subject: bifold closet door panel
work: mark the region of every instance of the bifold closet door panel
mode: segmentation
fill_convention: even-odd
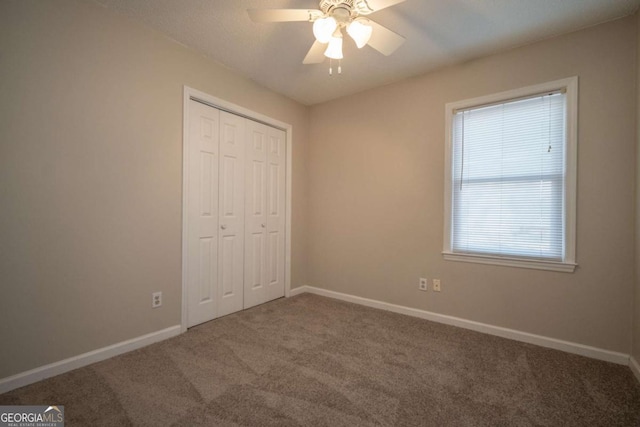
[[[267,222],[266,211],[266,180],[267,174],[266,155],[268,127],[248,119],[246,123],[245,202],[245,259],[244,308],[248,308],[266,301],[265,277],[267,244],[266,239]]]
[[[247,120],[246,176],[245,181],[245,286],[244,307],[247,308],[284,296],[284,270],[285,204],[285,173],[286,157],[285,132],[250,120]]]
[[[285,225],[286,221],[285,208],[286,162],[286,148],[285,131],[273,128],[268,128],[266,158],[267,177],[266,194],[267,201],[266,270],[266,302],[284,296],[285,282]]]
[[[222,316],[241,310],[243,306],[244,266],[244,201],[245,135],[245,118],[222,111],[220,115],[219,217],[218,284],[218,316]]]
[[[188,311],[187,322],[189,327],[202,323],[217,317],[218,243],[218,211],[219,141],[219,111],[195,101],[190,101],[189,108],[188,156],[189,170],[187,186],[187,240],[186,278]]]

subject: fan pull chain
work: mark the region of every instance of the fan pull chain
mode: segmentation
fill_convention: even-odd
[[[331,57],[330,60],[329,75],[332,76],[333,74],[333,65]],[[341,74],[342,71],[341,66],[341,60],[338,60],[338,69],[337,67],[338,74]]]

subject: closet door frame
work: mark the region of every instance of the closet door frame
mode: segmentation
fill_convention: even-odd
[[[286,156],[285,211],[285,297],[289,297],[291,285],[290,281],[291,273],[291,230],[292,148],[292,126],[288,124],[240,106],[184,85],[183,96],[183,160],[182,179],[183,183],[182,190],[182,287],[181,332],[185,332],[187,328],[188,298],[187,280],[188,276],[188,233],[190,225],[186,214],[189,191],[189,174],[190,168],[188,152],[189,110],[189,101],[193,100],[220,110],[253,120],[284,131],[286,146]]]

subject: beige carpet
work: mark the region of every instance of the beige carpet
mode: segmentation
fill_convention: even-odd
[[[64,404],[67,426],[175,425],[256,426],[451,426],[640,426],[640,387],[629,368],[400,315],[307,294],[276,301],[204,324],[178,337],[1,395],[0,404]]]

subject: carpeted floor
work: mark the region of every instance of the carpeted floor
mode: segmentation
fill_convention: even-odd
[[[1,395],[0,404],[65,404],[66,425],[99,426],[151,425],[270,426],[531,426],[640,426],[640,386],[629,368],[392,313],[307,294],[279,300],[195,327],[181,336]]]

